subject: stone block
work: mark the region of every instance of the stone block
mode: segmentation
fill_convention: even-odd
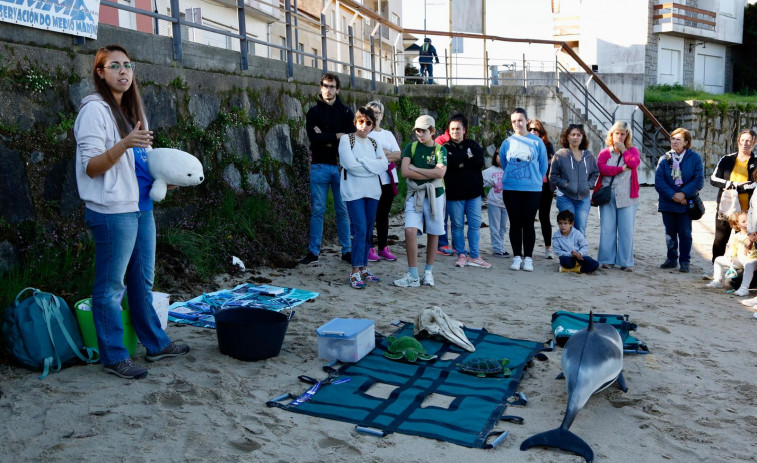
[[[227,185],[236,193],[242,193],[241,175],[239,171],[233,164],[229,164],[224,168],[223,173],[223,178]]]
[[[285,94],[282,98],[282,105],[284,110],[284,114],[287,119],[293,119],[304,120],[305,116],[302,109],[302,105],[299,100],[295,98]]]
[[[73,108],[78,108],[81,101],[84,97],[91,94],[95,92],[95,88],[93,83],[87,78],[83,78],[79,83],[73,84],[69,86],[69,99],[71,104]]]
[[[150,129],[169,128],[177,125],[177,113],[176,109],[177,105],[176,96],[171,92],[167,90],[162,90],[155,86],[147,86],[142,92],[144,107]]]
[[[189,103],[189,112],[198,127],[202,129],[205,129],[217,118],[220,111],[220,105],[221,101],[219,97],[213,94],[204,93],[202,94],[195,94],[191,96]]]
[[[247,183],[249,191],[255,194],[262,195],[267,195],[271,190],[270,186],[267,180],[263,174],[257,173],[247,173]]]
[[[274,159],[276,159],[291,165],[293,160],[293,152],[290,139],[290,129],[288,124],[279,124],[272,127],[265,135],[265,142],[266,152]]]
[[[258,145],[256,141],[256,135],[255,128],[251,126],[231,126],[226,128],[225,134],[224,149],[228,155],[236,155],[244,159],[254,162],[258,161],[261,157]]]
[[[16,251],[14,247],[11,242],[6,241],[2,241],[0,244],[0,276],[10,270],[18,264],[18,257]]]

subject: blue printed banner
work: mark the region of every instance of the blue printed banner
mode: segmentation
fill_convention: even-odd
[[[0,21],[41,29],[94,39],[96,39],[98,29],[100,0],[0,0]]]

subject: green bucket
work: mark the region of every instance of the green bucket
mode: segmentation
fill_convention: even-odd
[[[74,305],[75,311],[83,341],[86,347],[94,348],[98,348],[98,344],[91,306],[93,305],[90,297],[79,301]],[[132,355],[136,352],[137,342],[137,337],[131,320],[125,296],[122,304],[123,308],[121,312],[123,327],[123,342],[128,352]]]

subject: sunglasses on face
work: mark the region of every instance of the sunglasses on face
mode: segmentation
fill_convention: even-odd
[[[571,130],[574,129],[580,129],[582,130],[584,126],[582,125],[584,124],[571,124],[567,127]]]
[[[370,120],[366,119],[357,119],[356,122],[356,124],[362,124],[366,126],[372,126],[373,124],[374,123]]]
[[[530,127],[529,126],[528,131],[537,131],[535,132],[541,133],[541,131],[536,127]]]
[[[116,71],[120,71],[122,67],[127,71],[133,71],[135,68],[135,63],[129,62],[124,63],[122,64],[117,62],[113,62],[109,64],[104,66],[104,68],[105,68]]]

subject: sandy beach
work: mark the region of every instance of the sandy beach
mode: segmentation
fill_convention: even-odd
[[[629,389],[626,394],[614,387],[593,395],[570,429],[592,446],[598,462],[719,461],[756,461],[754,441],[757,434],[757,321],[752,312],[723,290],[707,289],[701,275],[710,271],[710,249],[713,237],[715,189],[707,185],[702,193],[708,214],[696,223],[691,274],[657,268],[665,257],[665,238],[654,187],[643,187],[636,222],[634,273],[611,269],[593,275],[559,274],[557,261],[545,261],[538,223],[533,273],[509,271],[510,260],[492,257],[488,229],[482,229],[482,257],[493,264],[492,269],[454,267],[455,258],[438,256],[434,272],[437,286],[402,289],[389,285],[406,267],[401,216],[393,216],[390,234],[399,237],[391,248],[400,259],[396,262],[381,261],[370,268],[383,280],[359,292],[348,285],[349,266],[340,260],[338,247],[331,243],[322,254],[320,266],[289,269],[259,268],[235,277],[220,276],[217,288],[231,288],[239,283],[267,278],[274,285],[319,291],[321,296],[297,308],[279,357],[257,362],[242,362],[220,354],[214,330],[169,323],[167,333],[176,341],[190,343],[192,350],[186,357],[147,365],[150,375],[142,381],[128,381],[103,373],[101,365],[73,366],[39,381],[39,373],[5,366],[0,371],[0,462],[48,461],[117,462],[187,461],[270,462],[446,462],[469,461],[580,462],[582,457],[551,449],[518,450],[525,437],[559,426],[566,404],[565,381],[554,380],[560,371],[561,348],[547,354],[549,361],[535,361],[518,388],[529,398],[528,406],[507,408],[509,413],[524,417],[524,424],[501,423],[496,428],[511,433],[498,447],[486,451],[399,433],[380,438],[357,433],[353,424],[296,414],[266,406],[267,400],[287,392],[299,395],[309,387],[296,378],[301,374],[324,378],[317,349],[316,328],[335,317],[374,318],[377,333],[391,334],[394,320],[412,321],[421,309],[435,305],[465,324],[507,337],[544,341],[550,338],[550,316],[556,309],[628,314],[638,326],[637,337],[647,343],[652,354],[625,357],[624,370]],[[599,234],[598,209],[592,208],[587,231],[591,252],[595,258]],[[173,294],[172,301],[188,299],[199,294]],[[144,348],[139,346],[135,360],[144,364]]]

